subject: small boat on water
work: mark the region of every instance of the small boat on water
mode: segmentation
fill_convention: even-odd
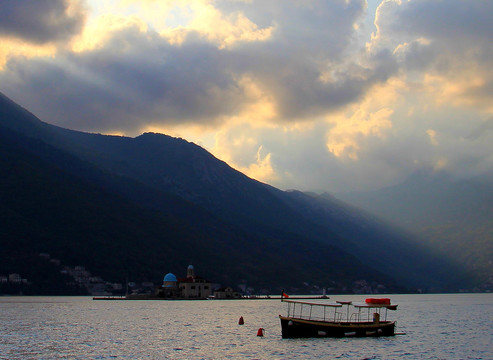
[[[303,302],[286,299],[282,296],[281,301],[287,303],[287,316],[278,315],[281,322],[282,338],[322,337],[363,337],[392,336],[396,335],[395,330],[396,321],[387,321],[387,310],[397,310],[397,305],[391,303],[389,298],[377,299],[371,298],[360,304],[354,303],[350,301],[338,301],[329,303],[325,302]]]

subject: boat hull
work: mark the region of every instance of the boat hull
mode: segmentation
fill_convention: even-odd
[[[356,323],[332,322],[328,322],[308,320],[280,316],[282,334],[282,338],[334,337],[336,338],[347,337],[366,337],[391,336],[395,336],[395,322],[386,321],[377,323],[372,322]]]

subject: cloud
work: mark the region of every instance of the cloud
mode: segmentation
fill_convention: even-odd
[[[477,139],[483,136],[487,136],[488,133],[493,133],[493,117],[483,123],[477,128],[472,131],[471,132],[468,136],[465,137],[468,139]]]
[[[431,129],[427,129],[429,130],[426,130],[427,135],[429,136],[430,142],[432,145],[437,146],[439,145],[437,138],[437,134],[435,130]]]
[[[87,130],[136,132],[150,124],[196,123],[211,125],[242,112],[245,108],[254,106],[258,99],[252,99],[244,82],[245,78],[269,98],[277,121],[300,120],[321,115],[355,101],[376,83],[385,81],[390,74],[392,66],[382,66],[383,60],[368,67],[340,60],[347,49],[354,32],[353,25],[362,14],[364,1],[327,1],[278,3],[271,1],[261,5],[254,2],[218,2],[217,8],[206,2],[198,2],[188,22],[191,28],[181,28],[158,32],[135,21],[118,17],[98,27],[106,36],[98,36],[99,43],[90,43],[84,36],[74,45],[77,51],[61,50],[52,58],[37,58],[11,57],[0,77],[5,92],[19,99],[42,117],[59,125]],[[42,92],[45,98],[42,102],[36,98]],[[176,42],[176,32],[180,33],[180,42]]]
[[[0,90],[48,122],[78,130],[134,135],[151,130],[181,136],[204,145],[217,156],[249,175],[279,187],[327,191],[368,189],[396,183],[421,167],[440,167],[463,173],[474,173],[493,166],[493,137],[488,121],[493,115],[492,27],[488,17],[493,11],[493,2],[477,0],[463,1],[386,0],[379,5],[375,17],[375,34],[363,33],[370,22],[365,0],[300,1],[252,0],[161,0],[106,2],[88,0],[86,16],[79,2],[44,1],[35,6],[46,6],[46,13],[60,11],[59,23],[32,18],[45,26],[36,39],[26,21],[14,34],[12,24],[0,22],[0,61],[6,61],[0,72]],[[20,14],[35,2],[7,2]],[[376,1],[371,1],[371,8],[376,8]]]
[[[0,36],[5,36],[19,38],[32,43],[41,44],[56,41],[67,40],[80,32],[85,22],[86,14],[84,9],[80,2],[73,0],[3,0],[0,3]]]
[[[384,82],[395,71],[395,66],[389,66],[392,61],[388,56],[385,63],[367,61],[364,65],[358,61],[360,54],[351,46],[356,44],[355,25],[362,17],[365,7],[365,1],[339,1],[282,2],[270,1],[263,2],[251,1],[239,8],[253,21],[260,24],[275,24],[271,38],[267,42],[246,44],[237,47],[236,52],[239,56],[237,62],[242,68],[265,92],[272,94],[279,117],[284,120],[299,120],[316,117],[340,108],[359,99],[366,91],[379,82]],[[386,51],[382,51],[374,56],[384,58]],[[219,4],[232,4],[226,0]]]
[[[465,41],[474,39],[474,44],[481,43],[487,43],[491,40],[489,36],[493,31],[493,23],[490,18],[493,10],[493,3],[480,0],[474,0],[466,1],[458,0],[438,1],[430,2],[426,0],[400,1],[392,0],[383,2],[380,10],[387,12],[384,17],[380,17],[379,27],[385,26],[384,31],[395,35],[428,37],[445,42],[454,48],[463,46]]]
[[[490,17],[493,12],[493,2],[474,0],[469,1],[455,0],[430,2],[423,0],[404,1],[388,0],[379,5],[376,22],[378,30],[370,47],[377,48],[385,47],[392,50],[402,70],[411,76],[422,76],[427,75],[436,81],[435,86],[439,86],[441,91],[447,96],[447,101],[467,103],[474,107],[481,107],[489,112],[493,111],[490,99],[493,83],[493,71],[490,60],[493,56],[491,41],[493,34],[493,22]]]
[[[353,113],[349,119],[345,118],[341,121],[337,121],[336,126],[330,130],[327,145],[329,151],[338,157],[345,155],[355,160],[358,159],[358,153],[360,149],[358,138],[362,136],[366,137],[371,136],[383,137],[385,130],[392,127],[392,123],[388,120],[393,111],[388,108],[382,108],[375,112],[369,113],[361,109]]]
[[[147,123],[162,121],[166,123],[194,121],[199,122],[212,119],[220,115],[230,114],[240,102],[242,92],[227,69],[227,64],[221,58],[221,50],[197,38],[175,48],[154,33],[142,33],[138,28],[128,28],[112,37],[103,47],[77,54],[69,52],[59,53],[55,59],[34,59],[16,58],[9,61],[2,80],[3,86],[9,88],[9,93],[21,96],[15,89],[21,89],[28,101],[43,118],[61,125],[89,130],[109,130],[119,128],[131,132],[137,131]],[[44,93],[38,104],[36,98],[38,93]]]

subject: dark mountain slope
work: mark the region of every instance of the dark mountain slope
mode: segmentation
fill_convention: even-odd
[[[493,173],[488,173],[468,178],[455,178],[445,172],[435,172],[430,170],[417,172],[408,178],[404,183],[371,192],[361,193],[341,194],[337,195],[342,199],[416,233],[426,246],[446,254],[452,259],[466,265],[469,270],[475,272],[484,281],[493,276]]]
[[[134,179],[156,189],[175,194],[207,209],[228,221],[269,234],[281,229],[337,244],[343,240],[330,230],[321,228],[281,202],[271,192],[271,187],[251,179],[230,167],[200,147],[187,141],[160,134],[147,133],[135,138],[84,133],[65,129],[44,123],[0,93],[0,124],[31,137],[40,139],[56,147],[63,149],[112,173]]]
[[[112,173],[129,177],[162,191],[176,194],[208,209],[227,221],[240,225],[265,236],[270,236],[284,232],[292,232],[335,245],[343,240],[329,230],[319,227],[288,207],[269,191],[269,186],[255,181],[236,171],[201,148],[186,141],[159,134],[145,134],[134,139],[123,137],[84,133],[64,129],[44,123],[4,96],[0,100],[0,122],[11,129],[16,130],[70,152]],[[147,199],[153,201],[154,205],[159,204],[153,196],[145,196],[145,192],[139,192],[139,196],[134,196],[130,190],[129,196],[148,207]]]
[[[0,256],[0,273],[17,272],[36,278],[29,265],[34,263],[40,252],[48,252],[68,265],[85,265],[94,273],[113,281],[121,281],[126,277],[136,280],[152,280],[158,282],[166,271],[179,271],[191,261],[209,277],[217,281],[235,284],[242,281],[259,286],[274,288],[280,284],[299,288],[306,280],[323,287],[334,279],[343,284],[358,279],[364,268],[354,258],[334,248],[321,246],[309,240],[287,234],[281,238],[261,238],[221,221],[206,213],[202,213],[203,221],[196,225],[194,216],[190,219],[168,215],[145,208],[74,175],[64,169],[66,164],[88,173],[99,171],[73,157],[38,141],[22,137],[0,128],[0,170],[3,175],[0,182],[0,245],[3,251]],[[371,270],[366,278],[389,283],[389,279]],[[197,209],[196,214],[204,211]]]
[[[283,199],[318,224],[330,224],[333,231],[348,240],[340,244],[340,248],[363,259],[368,263],[374,264],[379,271],[390,274],[399,273],[399,278],[416,287],[440,288],[444,290],[453,290],[459,283],[463,286],[471,285],[472,274],[465,272],[460,264],[447,258],[439,251],[434,251],[420,243],[415,235],[377,217],[339,200],[327,194],[320,195],[295,191],[283,193]]]

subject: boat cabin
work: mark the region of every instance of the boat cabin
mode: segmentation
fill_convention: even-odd
[[[293,300],[281,300],[287,304],[287,316],[280,316],[283,337],[302,337],[323,336],[327,337],[362,336],[389,336],[394,335],[395,321],[387,321],[388,310],[397,310],[397,305],[391,304],[390,299],[368,299],[363,303],[354,303],[350,301],[322,302],[304,302]]]

